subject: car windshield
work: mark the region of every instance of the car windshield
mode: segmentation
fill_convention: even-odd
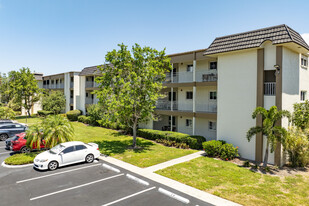
[[[65,148],[63,145],[60,144],[50,149],[50,152],[54,154],[57,154]]]

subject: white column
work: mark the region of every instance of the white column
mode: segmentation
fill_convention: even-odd
[[[196,112],[196,86],[193,86],[193,102],[192,100],[193,104],[193,112]]]
[[[80,76],[80,91],[79,106],[81,108],[79,108],[83,113],[84,116],[86,113],[85,103],[87,102],[85,102],[86,98],[86,88],[85,90],[86,77],[84,76]]]
[[[194,60],[193,63],[193,82],[197,81],[196,80],[196,60]]]
[[[171,114],[171,124],[170,131],[173,131],[173,116]]]
[[[80,107],[80,78],[79,73],[74,73],[73,76],[74,79],[72,80],[74,81],[73,88],[73,108],[74,110],[78,109],[82,109]]]
[[[64,93],[66,101],[65,113],[66,112],[70,111],[70,73],[65,73],[64,76]]]
[[[193,116],[192,127],[192,135],[195,135],[195,131],[196,121],[195,116]]]
[[[171,87],[171,111],[173,111],[173,87]]]

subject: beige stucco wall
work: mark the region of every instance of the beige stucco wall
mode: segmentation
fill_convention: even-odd
[[[218,58],[218,91],[217,95],[218,97],[217,134],[217,139],[226,141],[234,145],[239,147],[239,151],[242,157],[254,160],[255,158],[255,137],[249,143],[246,138],[246,134],[249,129],[250,128],[256,125],[256,121],[251,118],[252,113],[256,107],[257,76],[257,50],[249,50],[230,54],[220,55]]]

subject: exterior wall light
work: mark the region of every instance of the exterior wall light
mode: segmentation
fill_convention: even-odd
[[[278,74],[280,74],[280,66],[277,64],[273,66],[276,68]]]

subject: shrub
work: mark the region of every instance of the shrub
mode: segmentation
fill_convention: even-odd
[[[63,117],[67,117],[67,115],[65,114],[58,114]]]
[[[288,153],[289,159],[290,162],[292,167],[298,167],[296,166],[302,167],[308,165],[309,161],[309,142],[308,137],[309,131],[307,130],[303,130],[300,128],[294,127],[290,127],[288,131],[288,135],[287,136],[283,142],[283,146],[284,150]]]
[[[176,132],[168,131],[164,131],[148,129],[139,129],[137,133],[137,135],[146,139],[155,140],[166,140],[170,142],[174,142],[178,144],[183,144],[184,147],[188,147],[194,149],[201,149],[202,147],[202,142],[205,141],[205,138],[201,136],[189,136],[191,135]]]
[[[250,167],[250,163],[247,159],[243,164],[244,167]]]
[[[21,111],[15,111],[15,115],[18,116],[22,115],[21,114]]]
[[[36,112],[38,113],[37,114],[40,116],[45,117],[54,113],[50,111],[40,110]]]
[[[0,107],[0,119],[14,119],[16,115],[17,114],[13,111],[14,110],[8,107]]]
[[[213,140],[209,141],[203,143],[203,148],[205,151],[207,155],[207,156],[214,157],[218,156],[220,155],[220,151],[222,144],[222,142],[220,141]]]
[[[87,109],[87,111],[89,118],[90,122],[88,123],[91,123],[93,125],[99,125],[98,120],[101,120],[103,117],[102,116],[104,112],[102,106],[97,104],[92,104],[94,105],[90,105]]]
[[[225,141],[221,141],[211,140],[213,141],[204,142],[203,144],[203,148],[208,156],[213,157],[220,157],[220,158],[225,160],[229,160],[233,159],[238,156],[238,147],[235,147],[231,144],[225,143]]]
[[[235,147],[231,144],[225,143],[227,144],[223,144],[220,149],[220,158],[225,160],[229,160],[233,159],[238,156],[238,148]]]
[[[89,117],[84,115],[80,115],[79,117],[78,115],[78,121],[86,124],[89,124],[91,121]]]
[[[67,118],[71,121],[77,121],[78,120],[78,116],[80,116],[82,112],[79,110],[71,110],[73,111],[68,111],[66,114]]]

